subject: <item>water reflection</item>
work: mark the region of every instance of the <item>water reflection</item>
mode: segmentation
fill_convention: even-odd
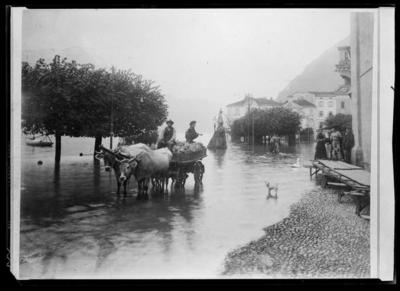
[[[278,221],[287,215],[290,205],[300,198],[302,192],[315,186],[308,180],[308,171],[304,168],[293,170],[290,166],[298,157],[305,159],[312,156],[313,149],[309,147],[283,148],[280,155],[271,154],[264,146],[249,147],[244,144],[229,144],[227,150],[208,151],[208,156],[203,160],[205,171],[202,185],[195,185],[192,173],[188,179],[184,190],[170,188],[167,194],[151,195],[148,201],[136,201],[137,189],[133,179],[129,184],[128,197],[116,196],[116,183],[114,173],[105,172],[101,163],[89,156],[79,157],[76,153],[89,145],[67,142],[59,168],[52,165],[53,151],[24,149],[23,155],[21,205],[22,228],[21,253],[29,257],[33,251],[39,253],[35,262],[21,265],[21,274],[27,276],[35,270],[39,277],[59,277],[83,275],[94,276],[121,276],[127,278],[182,278],[217,277],[225,255],[230,250],[262,235],[262,228]],[[266,199],[267,191],[264,181],[279,184],[278,199]],[[39,158],[45,161],[41,167],[36,164]]]
[[[100,192],[101,185],[101,181],[100,176],[101,166],[100,161],[94,158],[93,161],[93,195],[98,195],[96,194]]]

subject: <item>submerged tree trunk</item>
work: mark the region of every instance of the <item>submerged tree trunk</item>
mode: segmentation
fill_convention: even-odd
[[[58,165],[60,164],[61,150],[61,134],[56,132],[55,137],[55,161],[56,165]]]
[[[95,152],[100,150],[100,148],[99,148],[102,143],[102,136],[100,135],[96,135],[95,140],[94,150],[94,154],[95,156]]]
[[[296,139],[294,134],[290,134],[292,135],[288,135],[288,145],[291,146],[295,146],[296,144]]]

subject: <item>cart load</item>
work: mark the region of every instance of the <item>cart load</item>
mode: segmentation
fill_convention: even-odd
[[[178,162],[200,160],[206,156],[206,147],[201,143],[197,142],[191,143],[181,142],[177,141],[172,148],[172,152],[173,156],[172,160]]]

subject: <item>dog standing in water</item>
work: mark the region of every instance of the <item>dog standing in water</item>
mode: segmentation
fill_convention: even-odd
[[[268,190],[268,194],[267,199],[272,198],[278,199],[276,198],[278,198],[277,194],[278,190],[278,184],[275,184],[273,187],[269,182],[265,182],[266,186]],[[275,195],[272,195],[271,193],[273,189],[275,193]]]

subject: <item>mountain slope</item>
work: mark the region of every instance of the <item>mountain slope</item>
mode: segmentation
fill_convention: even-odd
[[[303,72],[290,82],[286,88],[281,91],[276,99],[277,101],[282,102],[287,100],[287,96],[296,92],[313,91],[332,91],[337,89],[344,81],[336,71],[335,73],[335,66],[339,60],[339,54],[338,47],[349,45],[350,40],[348,36],[347,38],[338,43],[334,46],[330,48],[308,65],[306,67]]]

